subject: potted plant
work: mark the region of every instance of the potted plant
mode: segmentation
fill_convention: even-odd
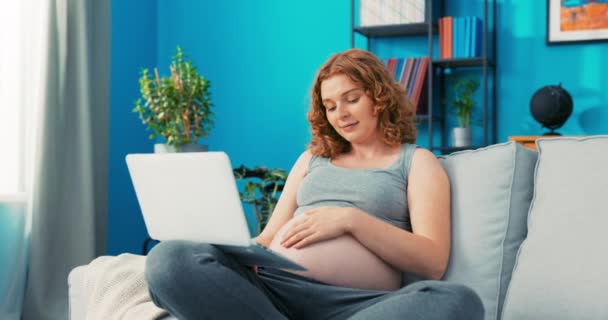
[[[452,136],[453,146],[458,147],[468,147],[472,145],[471,130],[471,115],[476,103],[473,96],[479,86],[479,81],[474,78],[457,78],[453,87],[454,98],[450,102],[459,124],[459,127],[453,128]]]
[[[183,52],[178,45],[176,54],[172,59],[170,67],[170,75],[161,77],[156,67],[152,78],[147,68],[142,69],[139,83],[142,98],[136,100],[133,112],[137,112],[143,124],[147,126],[147,130],[151,130],[150,139],[155,139],[159,136],[163,138],[166,144],[155,145],[155,152],[192,151],[205,151],[206,147],[197,144],[198,138],[207,137],[213,126],[213,115],[209,81],[199,74],[191,61],[185,57]]]
[[[273,169],[269,169],[263,166],[250,169],[242,165],[238,168],[232,169],[236,179],[247,179],[243,192],[239,192],[241,200],[246,203],[252,203],[255,215],[258,220],[256,233],[259,234],[264,228],[268,222],[277,203],[279,194],[283,189],[288,174],[285,170],[277,168]]]

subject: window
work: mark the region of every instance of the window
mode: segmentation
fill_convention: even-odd
[[[24,164],[24,119],[26,108],[24,102],[25,83],[22,76],[24,63],[23,24],[21,12],[23,5],[21,1],[1,1],[0,6],[0,63],[0,194],[14,194],[24,191]]]

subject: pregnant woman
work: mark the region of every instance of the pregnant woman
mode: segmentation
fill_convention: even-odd
[[[448,178],[434,155],[414,144],[416,136],[413,107],[401,87],[393,79],[379,59],[367,51],[352,49],[333,55],[319,70],[313,84],[310,110],[308,116],[312,131],[312,141],[293,166],[269,224],[255,240],[306,267],[306,272],[245,267],[213,245],[181,241],[164,242],[156,246],[147,257],[146,275],[153,301],[178,318],[186,320],[219,319],[483,319],[484,311],[479,297],[468,287],[439,281],[447,266],[450,250],[450,194]],[[402,275],[405,271],[425,280],[403,286]]]

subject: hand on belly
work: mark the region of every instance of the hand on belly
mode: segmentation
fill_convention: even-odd
[[[401,284],[401,273],[390,266],[347,233],[336,238],[312,244],[299,249],[283,247],[280,243],[284,234],[297,217],[284,225],[277,234],[270,245],[271,249],[306,267],[308,271],[289,271],[329,284],[348,287],[368,289],[387,290],[397,290]]]

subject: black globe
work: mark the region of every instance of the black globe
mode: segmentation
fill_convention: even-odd
[[[544,86],[535,92],[531,99],[530,106],[530,110],[534,119],[540,123],[544,127],[550,130],[547,134],[560,135],[554,130],[563,126],[573,111],[573,101],[571,95],[559,85],[554,85]]]

